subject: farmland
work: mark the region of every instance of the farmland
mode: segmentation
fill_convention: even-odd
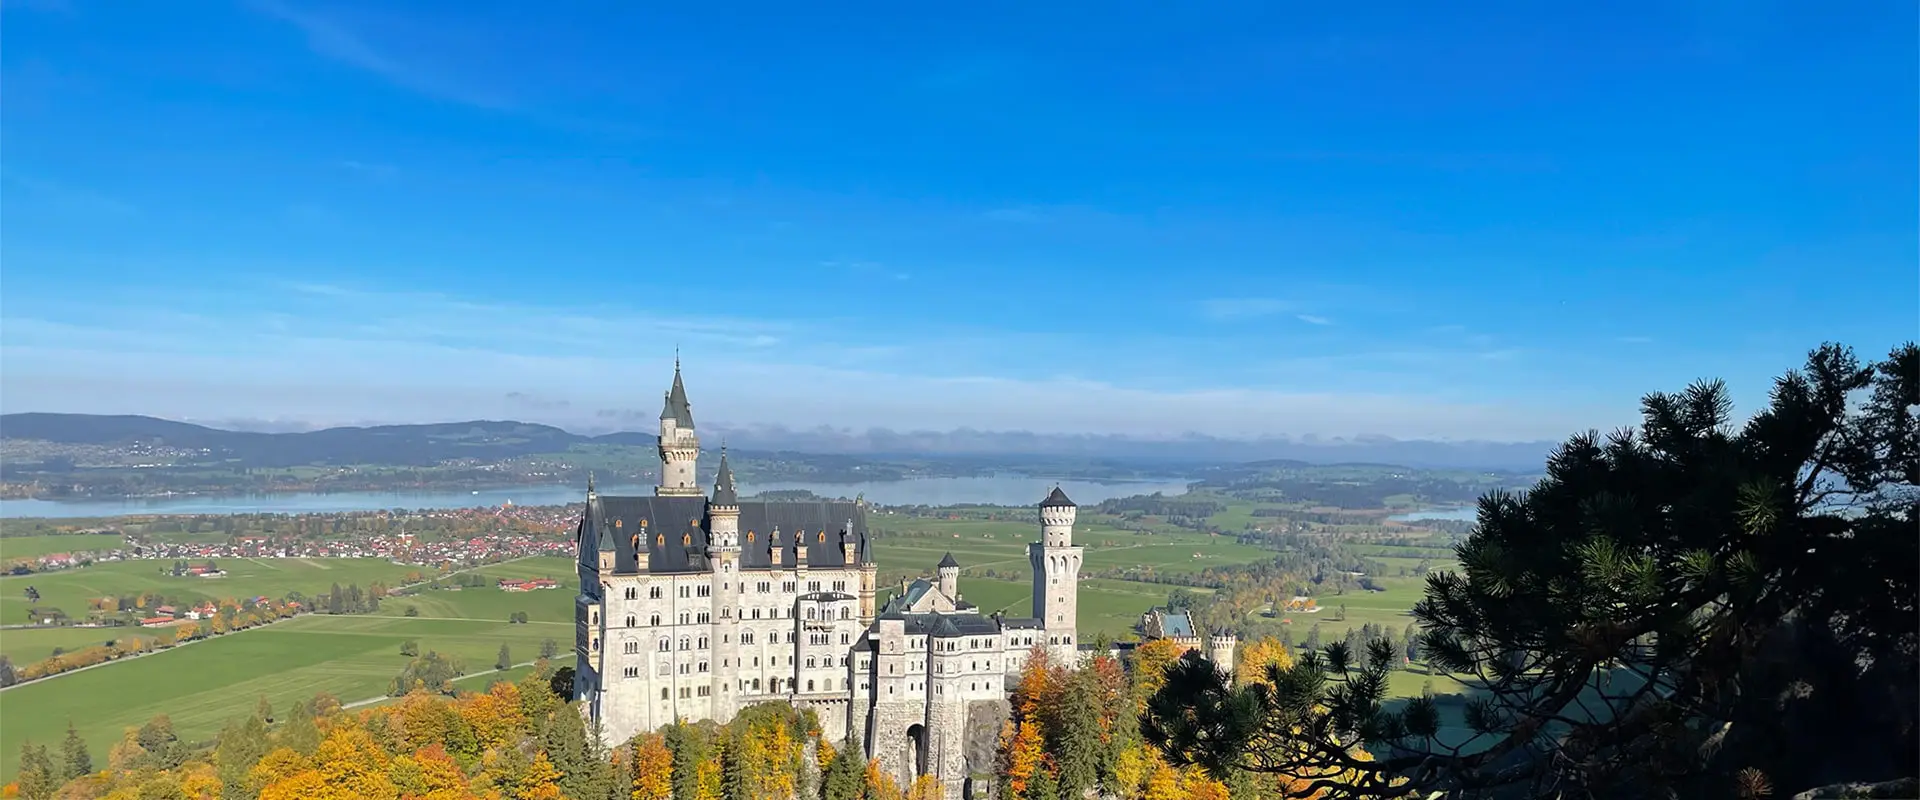
[[[227,719],[243,713],[263,695],[278,708],[325,691],[348,703],[383,695],[390,681],[408,662],[398,651],[402,642],[414,639],[422,651],[434,650],[464,658],[469,674],[491,671],[500,645],[508,644],[517,663],[537,656],[543,639],[553,638],[563,649],[570,645],[571,625],[536,621],[523,625],[498,622],[359,615],[305,615],[288,621],[97,668],[15,687],[0,695],[0,777],[15,774],[20,741],[57,742],[71,720],[96,754],[104,755],[126,727],[140,725],[158,713],[169,714],[183,740],[198,741],[211,737]],[[540,592],[545,599],[564,604],[563,591]]]
[[[82,553],[122,548],[125,539],[119,534],[67,534],[61,535],[0,536],[0,562],[30,558],[59,553]]]

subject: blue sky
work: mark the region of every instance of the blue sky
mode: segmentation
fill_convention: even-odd
[[[1919,307],[1915,7],[1881,2],[1190,4],[976,3],[943,15],[890,4],[811,5],[249,1],[164,4],[23,0],[5,5],[0,405],[9,410],[146,413],[177,418],[341,423],[511,416],[583,429],[651,425],[678,344],[701,419],[735,424],[1224,435],[1303,434],[1527,440],[1632,422],[1639,395],[1724,376],[1749,410],[1770,379],[1828,338],[1877,354],[1914,335]]]

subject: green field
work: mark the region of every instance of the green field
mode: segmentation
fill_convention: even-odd
[[[139,725],[157,714],[168,713],[183,739],[206,740],[229,718],[246,713],[262,694],[279,708],[322,691],[348,703],[384,695],[389,680],[406,665],[398,650],[403,640],[416,640],[423,651],[436,650],[465,658],[469,674],[490,672],[501,644],[508,644],[517,663],[536,657],[543,639],[553,638],[565,655],[571,643],[572,625],[548,622],[514,625],[501,622],[413,619],[400,617],[308,615],[255,630],[245,631],[110,665],[26,684],[0,692],[0,780],[12,779],[22,740],[57,744],[70,720],[77,726],[99,760],[126,727]],[[476,677],[471,688],[483,689],[487,681]]]
[[[35,606],[56,606],[75,618],[83,618],[90,600],[105,596],[153,592],[189,605],[200,600],[236,599],[264,595],[277,598],[296,590],[312,596],[329,590],[332,584],[369,586],[376,581],[398,586],[407,573],[421,568],[398,565],[382,559],[256,559],[216,559],[216,564],[228,573],[218,578],[176,577],[164,573],[174,563],[169,560],[130,560],[37,574],[0,576],[0,621],[15,623],[27,620],[26,610]],[[28,602],[23,592],[28,585],[37,588],[43,599],[37,603]]]
[[[486,586],[458,590],[423,590],[409,595],[395,596],[383,601],[380,614],[390,616],[402,616],[407,606],[416,606],[420,617],[504,621],[514,612],[526,612],[531,621],[573,623],[573,597],[577,592],[578,582],[573,559],[557,557],[537,557],[478,568],[471,571],[486,578]],[[560,581],[560,588],[527,592],[508,592],[498,589],[493,583],[499,578],[529,579],[543,577]]]
[[[71,534],[67,535],[0,536],[0,560],[10,561],[14,559],[31,558],[56,553],[76,553],[120,549],[124,543],[124,538],[116,534]]]

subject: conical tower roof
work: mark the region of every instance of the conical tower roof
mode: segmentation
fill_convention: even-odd
[[[1059,486],[1056,485],[1051,492],[1039,506],[1043,508],[1050,507],[1076,507],[1076,504],[1067,497]]]
[[[947,552],[937,566],[942,569],[949,568],[953,568],[957,569],[960,565],[950,552]]]
[[[661,416],[661,420],[672,419],[679,428],[691,429],[695,427],[691,414],[690,407],[683,381],[679,362],[677,357],[671,388],[666,394]]]
[[[733,472],[730,467],[726,450],[723,446],[711,502],[715,505],[732,506],[739,506],[737,489]]]

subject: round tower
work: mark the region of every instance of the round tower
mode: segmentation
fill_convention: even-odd
[[[1051,493],[1040,505],[1040,514],[1043,537],[1043,545],[1047,547],[1066,547],[1072,545],[1073,528],[1077,515],[1077,508],[1057,485]]]
[[[958,581],[960,566],[951,554],[947,552],[937,566],[937,579],[939,590],[948,598],[958,600]]]
[[[1215,634],[1209,638],[1209,659],[1222,674],[1230,677],[1234,674],[1235,664],[1235,652],[1237,644],[1237,637],[1232,634]]]

